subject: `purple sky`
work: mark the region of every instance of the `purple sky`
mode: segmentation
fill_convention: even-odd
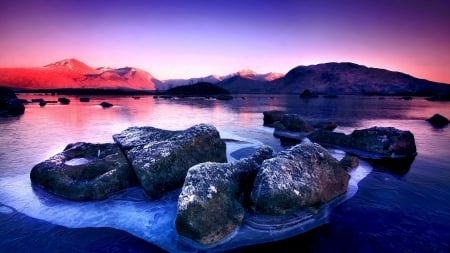
[[[270,71],[284,73],[297,66],[335,61],[340,62],[349,61],[368,66],[405,72],[414,76],[431,80],[450,83],[450,1],[446,0],[379,0],[375,1],[353,0],[336,0],[294,1],[272,0],[227,1],[213,0],[206,1],[194,0],[175,1],[169,0],[153,1],[118,0],[106,1],[66,0],[11,0],[0,2],[0,67],[39,66],[67,58],[76,58],[94,67],[105,66],[115,67],[132,66],[145,69],[159,79],[197,77],[212,74],[226,74],[247,68],[263,73]]]

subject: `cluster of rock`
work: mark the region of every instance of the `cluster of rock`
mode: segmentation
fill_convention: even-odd
[[[31,171],[30,178],[33,183],[44,188],[53,193],[74,200],[96,200],[103,199],[116,192],[139,183],[151,198],[155,197],[162,193],[182,186],[188,169],[195,164],[208,161],[226,162],[226,147],[215,127],[209,125],[199,124],[183,131],[171,131],[146,127],[132,127],[114,136],[115,143],[96,144],[88,143],[81,143],[69,144],[62,153],[57,154],[49,159],[34,166]]]
[[[150,198],[157,198],[168,191],[181,188],[177,206],[176,227],[179,234],[205,245],[219,242],[239,228],[247,211],[257,214],[284,215],[327,202],[346,192],[349,179],[346,169],[357,164],[337,160],[318,144],[308,142],[304,142],[277,154],[269,146],[261,146],[250,156],[231,163],[227,163],[226,154],[226,146],[215,127],[203,123],[181,131],[172,131],[149,127],[131,127],[118,134],[113,135],[114,143],[97,144],[87,143],[76,143],[68,145],[64,151],[33,167],[30,174],[31,181],[36,185],[60,196],[75,200],[96,200],[103,199],[116,192],[131,186],[141,186]]]
[[[264,125],[274,127],[274,136],[280,139],[283,144],[299,143],[306,138],[324,146],[337,148],[364,159],[373,160],[402,160],[409,161],[413,160],[417,153],[413,134],[409,131],[405,131],[390,127],[374,127],[365,129],[355,130],[349,135],[342,133],[333,131],[336,126],[333,122],[323,122],[320,124],[311,124],[303,119],[299,114],[288,114],[282,111],[268,111],[264,113]],[[437,121],[441,121],[445,123],[445,120],[438,116],[434,116]]]
[[[245,210],[249,210],[256,214],[284,215],[313,206],[325,203],[346,192],[349,180],[349,176],[344,166],[319,145],[309,142],[304,142],[277,154],[270,147],[264,146],[257,149],[253,155],[232,163],[203,163],[190,168],[181,192],[178,202],[178,211],[176,219],[176,228],[179,233],[203,244],[216,243],[237,229],[241,224],[244,217]]]

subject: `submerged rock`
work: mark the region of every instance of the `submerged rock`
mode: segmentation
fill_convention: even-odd
[[[322,145],[339,148],[349,153],[357,155],[362,158],[373,159],[377,160],[384,159],[392,159],[413,158],[417,155],[414,135],[409,131],[404,131],[391,127],[374,127],[366,129],[355,130],[349,135],[342,133],[333,132],[322,130],[317,130],[311,133],[307,136],[311,141],[319,143]]]
[[[58,97],[58,102],[64,105],[66,105],[70,104],[70,99],[63,97],[59,98]]]
[[[449,124],[449,120],[445,117],[439,114],[435,114],[430,118],[426,119],[433,127],[438,128],[444,127],[448,125]]]
[[[316,98],[319,96],[315,94],[311,91],[307,89],[306,89],[299,95],[301,99],[302,98]]]
[[[349,176],[347,172],[335,158],[331,156],[327,150],[316,143],[302,142],[302,143],[281,152],[274,158],[268,159],[263,162],[254,182],[254,187],[251,193],[251,207],[254,212],[258,214],[282,215],[327,202],[347,191]]]
[[[25,106],[23,104],[17,97],[13,90],[7,88],[1,87],[0,88],[0,115],[4,114],[7,115],[19,115],[23,114],[25,110]]]
[[[34,166],[31,171],[30,176],[32,183],[41,187],[55,194],[74,200],[98,200],[103,199],[114,193],[123,189],[137,184],[137,179],[127,160],[118,146],[114,143],[100,144],[85,143],[81,142],[68,145],[62,153],[57,154],[49,159]]]
[[[249,195],[253,185],[253,181],[260,166],[263,161],[273,156],[273,149],[267,146],[262,146],[256,150],[252,156],[237,161],[232,163],[215,163],[209,162],[196,165],[190,168],[188,172],[178,201],[176,221],[176,228],[179,234],[183,235],[203,244],[209,244],[217,242],[236,230],[240,225],[244,217],[244,205],[249,199]]]
[[[121,133],[113,136],[113,139],[122,147],[136,174],[139,180],[141,185],[150,198],[155,198],[168,191],[182,187],[188,170],[192,166],[196,164],[209,161],[214,162],[226,162],[226,145],[220,138],[219,132],[214,126],[203,124],[199,124],[187,129],[183,131],[170,131],[153,128],[134,128],[128,129]]]
[[[104,108],[108,108],[113,106],[114,105],[108,102],[101,102],[100,105],[101,106]]]

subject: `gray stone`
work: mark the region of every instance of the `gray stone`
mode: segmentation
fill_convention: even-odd
[[[81,143],[68,144],[64,151],[34,166],[31,171],[30,178],[33,184],[37,185],[53,193],[73,200],[98,200],[103,199],[116,192],[126,188],[137,184],[137,178],[119,147],[113,143],[101,144]]]
[[[307,134],[314,130],[314,127],[306,121],[298,114],[284,114],[281,118],[281,120],[272,124],[272,127],[274,127],[274,131],[273,135],[280,140],[283,145],[294,145],[299,143],[305,138]]]
[[[146,126],[144,127],[130,127],[118,134],[113,135],[113,139],[123,150],[127,150],[131,149],[135,147],[142,146],[152,143],[166,140],[177,134],[182,131],[173,131],[167,130]]]
[[[273,149],[267,146],[263,146],[258,148],[252,156],[230,163],[214,163],[210,162],[198,164],[190,168],[188,172],[178,201],[176,223],[176,228],[179,234],[183,235],[203,244],[209,244],[217,242],[236,230],[240,225],[244,216],[244,204],[249,201],[249,195],[253,185],[253,181],[260,166],[263,161],[273,156]]]
[[[310,132],[314,130],[314,127],[303,119],[300,115],[296,114],[284,114],[281,119],[281,121],[280,121],[285,128],[286,130],[298,132]]]
[[[415,140],[413,134],[409,131],[405,131],[390,127],[374,127],[366,129],[355,130],[349,135],[342,133],[333,132],[322,130],[318,130],[311,133],[307,136],[311,141],[319,143],[325,146],[329,146],[339,148],[349,153],[357,155],[362,158],[378,160],[383,159],[400,159],[413,157],[417,154],[416,151]]]
[[[287,214],[306,208],[327,202],[347,191],[349,176],[346,171],[335,158],[331,156],[327,150],[316,143],[302,142],[302,143],[281,152],[275,158],[264,160],[256,177],[253,190],[251,193],[251,207],[254,212],[258,214],[282,215]]]
[[[121,133],[112,137],[122,147],[136,174],[139,180],[141,185],[150,198],[156,198],[168,191],[182,187],[185,178],[188,170],[192,166],[196,164],[209,161],[214,162],[226,162],[226,145],[220,138],[219,132],[214,126],[203,124],[199,124],[187,129],[183,131],[170,131],[153,128],[134,128],[128,129]],[[146,132],[149,136],[144,136]]]

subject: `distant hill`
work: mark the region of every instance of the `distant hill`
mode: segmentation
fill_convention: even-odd
[[[370,68],[365,66],[352,63],[336,63],[335,62],[322,64],[296,67],[289,71],[285,76],[268,81],[259,80],[237,75],[221,81],[216,84],[226,89],[233,93],[245,93],[300,94],[305,90],[309,90],[316,94],[335,95],[352,94],[379,95],[430,95],[438,93],[450,93],[450,84],[439,83],[417,78],[400,72],[396,72],[377,68]]]
[[[201,96],[230,94],[227,90],[226,90],[220,87],[210,83],[204,82],[199,82],[199,83],[188,85],[179,86],[169,89],[165,92],[166,94],[175,95]]]
[[[365,66],[347,62],[341,63],[333,63],[335,62],[306,66],[299,66],[289,71],[282,80],[274,83],[280,93],[300,93],[307,89],[319,94],[368,94],[397,95],[407,94],[414,95],[428,95],[442,92],[446,93],[450,92],[450,85],[417,78],[400,72],[396,72],[377,68],[370,68]]]
[[[145,71],[136,68],[128,67],[114,69],[112,68],[93,68],[78,60],[74,59],[65,59],[42,67],[30,68],[0,68],[0,85],[9,87],[15,90],[32,89],[30,90],[45,89],[65,89],[69,88],[86,89],[112,89],[135,90],[156,90],[156,86],[161,85],[161,82]]]
[[[258,74],[251,70],[243,70],[223,76],[212,75],[200,78],[180,79],[173,79],[160,81],[144,70],[131,67],[117,68],[109,68],[103,67],[93,68],[76,59],[66,59],[42,67],[30,68],[0,68],[0,86],[8,87],[17,90],[29,89],[33,90],[40,89],[65,89],[71,91],[75,89],[93,90],[97,92],[102,89],[139,91],[146,90],[153,90],[164,91],[179,86],[197,83],[205,83],[214,84],[233,94],[243,93],[280,94],[299,94],[308,89],[315,94],[334,95],[352,94],[359,95],[432,95],[440,93],[450,94],[450,84],[439,83],[417,78],[404,73],[391,71],[384,69],[368,67],[349,62],[338,63],[334,62],[305,66],[298,66],[292,69],[285,75],[276,73]]]

